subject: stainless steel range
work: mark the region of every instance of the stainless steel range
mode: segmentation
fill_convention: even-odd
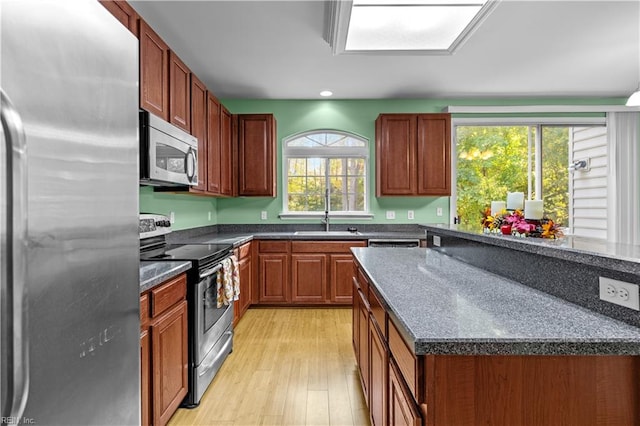
[[[233,304],[217,308],[217,275],[221,273],[222,261],[231,255],[233,246],[229,244],[166,244],[166,234],[171,232],[169,219],[165,216],[150,214],[140,214],[140,260],[167,261],[183,260],[192,262],[193,267],[187,272],[187,286],[189,329],[189,351],[188,392],[182,404],[183,407],[193,408],[199,404],[202,396],[232,349],[233,335],[232,325],[233,319]]]

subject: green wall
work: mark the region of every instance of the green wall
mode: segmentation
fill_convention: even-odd
[[[141,187],[139,188],[140,212],[162,214],[169,216],[173,211],[175,221],[172,226],[174,230],[186,229],[217,224],[217,199],[212,197],[206,197],[184,194],[180,194],[161,192],[154,192],[152,187]],[[211,212],[211,220],[209,220],[209,212]]]
[[[590,99],[544,99],[458,100],[436,99],[372,100],[257,100],[227,99],[221,101],[233,114],[248,113],[273,113],[277,122],[277,174],[278,194],[277,198],[251,197],[211,199],[188,195],[154,193],[148,189],[140,189],[140,210],[162,213],[176,211],[175,230],[214,224],[271,223],[286,223],[317,222],[317,220],[282,220],[277,217],[282,210],[282,138],[307,130],[330,129],[346,131],[361,135],[370,140],[369,191],[370,195],[369,206],[374,218],[366,223],[427,223],[448,222],[449,212],[449,197],[375,197],[375,154],[374,150],[375,134],[374,122],[379,113],[400,113],[441,112],[444,107],[451,105],[607,105],[624,104],[625,99],[615,98],[594,98]],[[388,210],[395,210],[396,220],[387,220],[384,214]],[[407,210],[414,210],[415,220],[407,220]],[[268,220],[260,220],[261,211],[267,211]],[[440,218],[436,214],[437,208],[443,208],[443,214]],[[206,218],[212,208],[214,212],[211,222]],[[334,224],[350,222],[334,220]],[[358,219],[351,222],[361,223],[366,221]]]

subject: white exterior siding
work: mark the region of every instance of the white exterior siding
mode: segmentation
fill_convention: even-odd
[[[571,219],[570,226],[574,235],[607,239],[607,175],[608,171],[607,148],[607,127],[572,127],[570,131],[570,163],[576,160],[589,159],[590,163],[590,170],[571,173],[569,180]]]

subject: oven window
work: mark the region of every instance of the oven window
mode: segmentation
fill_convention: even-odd
[[[204,324],[204,333],[206,333],[221,317],[229,306],[224,305],[220,308],[217,308],[217,282],[216,284],[217,274],[214,274],[206,279],[207,281],[202,300],[203,300]]]

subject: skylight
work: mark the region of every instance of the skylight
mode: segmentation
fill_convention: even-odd
[[[332,16],[342,22],[333,22],[334,36],[331,40],[338,42],[338,46],[333,45],[335,53],[360,53],[388,51],[415,51],[429,53],[452,53],[487,13],[496,1],[490,0],[353,0],[350,7],[347,13],[336,13]]]

